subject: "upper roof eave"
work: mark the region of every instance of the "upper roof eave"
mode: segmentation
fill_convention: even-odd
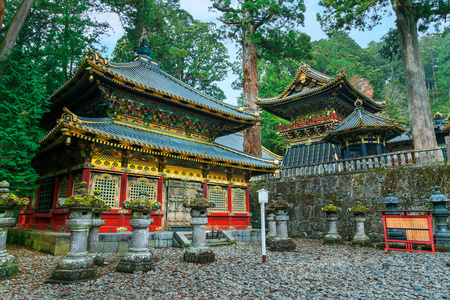
[[[182,101],[188,104],[195,105],[195,110],[211,112],[214,111],[217,113],[224,115],[228,115],[236,120],[250,121],[256,123],[264,119],[260,117],[259,112],[247,111],[242,108],[239,108],[215,99],[193,88],[177,79],[162,71],[158,73],[166,77],[187,89],[223,107],[223,109],[220,109],[173,94],[168,91],[160,90],[135,81],[121,75],[109,68],[112,67],[119,67],[126,68],[140,64],[149,63],[138,59],[129,63],[117,64],[109,62],[99,54],[96,54],[91,50],[85,55],[83,67],[91,66],[93,69],[101,74],[108,74],[114,76],[108,80],[114,81],[118,81],[121,83],[129,83],[135,87],[126,86],[141,93],[142,91],[149,90],[168,97],[167,101],[174,103],[183,105],[193,109],[193,107],[179,102]]]
[[[355,95],[359,99],[363,100],[363,106],[373,111],[377,111],[384,110],[386,107],[385,102],[376,102],[366,96],[351,85],[346,76],[344,70],[338,73],[336,77],[331,77],[311,69],[309,66],[302,63],[295,78],[284,92],[277,97],[269,98],[257,98],[257,105],[263,108],[268,108],[282,105],[299,100],[307,99],[312,96],[316,96],[328,92],[330,88],[335,87],[339,84]],[[288,93],[298,81],[302,73],[309,74],[313,71],[323,76],[327,76],[328,80],[323,79],[322,81],[323,85],[288,96]],[[308,68],[310,72],[306,72],[304,68]]]

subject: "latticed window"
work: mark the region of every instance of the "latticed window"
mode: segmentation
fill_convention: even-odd
[[[210,187],[208,190],[208,201],[215,203],[215,207],[214,208],[210,208],[209,211],[226,212],[228,211],[227,190],[224,188],[220,186],[216,186],[212,188]]]
[[[146,191],[149,195],[153,202],[156,198],[156,190],[157,190],[155,181],[153,182],[146,178],[140,178],[138,179],[130,179],[128,183],[128,199],[132,200],[137,198],[140,194],[141,191]]]
[[[49,178],[41,180],[41,182],[39,194],[39,198],[37,210],[38,213],[47,213],[51,210],[53,203],[54,182],[54,178],[52,177],[53,178]]]
[[[246,207],[246,202],[245,191],[244,189],[236,188],[232,190],[232,211],[235,212],[247,212]]]
[[[102,198],[106,203],[112,207],[119,207],[120,183],[120,177],[115,175],[105,174],[101,174],[103,175],[97,174],[99,175],[93,175],[92,180],[91,187],[91,191],[100,190],[101,192],[100,198]]]

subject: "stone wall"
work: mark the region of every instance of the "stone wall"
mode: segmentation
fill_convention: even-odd
[[[382,241],[384,237],[381,213],[378,211],[386,208],[380,202],[387,194],[389,187],[393,190],[394,195],[406,202],[400,205],[400,209],[415,209],[428,210],[432,209],[432,205],[423,201],[431,196],[436,185],[441,187],[441,191],[446,195],[450,195],[450,166],[445,165],[427,166],[422,167],[414,165],[409,167],[401,167],[394,169],[363,172],[354,172],[304,177],[274,179],[253,183],[250,189],[250,200],[256,204],[252,216],[259,215],[256,190],[264,188],[270,191],[270,201],[275,200],[276,193],[281,193],[287,201],[294,204],[294,208],[289,213],[290,219],[288,226],[289,234],[294,237],[322,238],[328,228],[325,219],[325,214],[320,208],[326,205],[332,198],[342,209],[339,216],[338,230],[344,239],[350,240],[355,233],[355,225],[352,219],[352,213],[348,212],[347,208],[354,206],[357,200],[362,201],[364,206],[371,208],[366,218],[366,232],[372,241]]]

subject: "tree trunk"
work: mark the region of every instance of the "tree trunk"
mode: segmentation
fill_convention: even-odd
[[[34,0],[23,0],[18,10],[13,18],[4,38],[0,46],[0,60],[4,60],[8,54],[10,54],[13,47],[17,39],[19,33],[27,17],[31,10]]]
[[[0,0],[0,33],[3,25],[3,24],[5,12],[5,2],[4,0]]]
[[[433,124],[431,117],[431,110],[427,95],[427,91],[425,79],[425,73],[420,54],[417,27],[417,20],[412,11],[413,6],[411,1],[392,0],[392,5],[397,17],[396,23],[399,34],[400,45],[405,74],[405,79],[407,91],[410,122],[413,140],[414,148],[417,149],[436,147],[437,145]]]
[[[259,114],[259,109],[256,104],[256,98],[258,94],[257,71],[257,66],[256,45],[249,39],[249,34],[254,32],[254,26],[249,24],[247,28],[243,28],[243,39],[242,43],[243,51],[243,97],[244,107],[249,110]],[[261,156],[261,138],[260,125],[258,124],[244,131],[244,138],[243,151],[254,155]]]

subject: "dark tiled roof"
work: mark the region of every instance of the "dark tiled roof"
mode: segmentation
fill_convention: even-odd
[[[361,130],[367,133],[374,132],[374,131],[382,133],[385,139],[391,139],[402,134],[405,130],[401,128],[391,120],[378,116],[365,110],[361,106],[357,106],[351,114],[339,123],[330,131],[323,138],[325,142],[339,143],[343,137],[354,134],[355,130]]]
[[[243,148],[244,136],[241,134],[235,133],[237,134],[231,134],[224,136],[216,138],[215,142],[224,146],[243,152]],[[272,156],[272,153],[265,148],[263,147],[262,151],[262,155],[261,157],[265,159],[280,159],[280,157]]]
[[[168,74],[160,70],[159,65],[152,65],[153,60],[149,57],[140,55],[137,60],[129,63],[111,63],[105,68],[107,69],[137,83],[141,84],[151,89],[159,90],[175,96],[187,99],[199,104],[205,105],[211,108],[242,117],[247,118],[256,118],[253,114],[239,111],[239,108],[225,103],[208,96]]]
[[[363,126],[372,126],[376,127],[383,126],[389,126],[393,124],[393,122],[389,120],[375,115],[365,110],[361,107],[357,107],[353,112],[336,126],[330,133],[358,127]]]
[[[435,129],[435,131],[440,131],[440,127],[443,126],[447,125],[449,122],[448,120],[440,119],[435,119],[433,123],[433,125]]]
[[[407,141],[412,141],[412,138],[409,132],[406,132],[402,134],[401,135],[394,138],[386,142],[389,143],[395,143]]]
[[[197,141],[190,139],[186,139],[151,131],[116,123],[111,119],[105,122],[105,118],[99,119],[93,119],[87,120],[84,118],[78,118],[84,121],[81,125],[81,129],[100,136],[116,139],[124,139],[129,141],[129,143],[140,145],[144,148],[156,149],[196,156],[202,158],[220,160],[245,164],[262,167],[276,167],[272,161],[248,154],[214,143]]]
[[[291,147],[287,150],[285,155],[283,159],[283,167],[291,167],[303,165],[314,164],[335,160],[335,155],[339,159],[341,158],[341,154],[340,147],[332,144],[321,142],[315,142],[308,145],[296,145]]]

